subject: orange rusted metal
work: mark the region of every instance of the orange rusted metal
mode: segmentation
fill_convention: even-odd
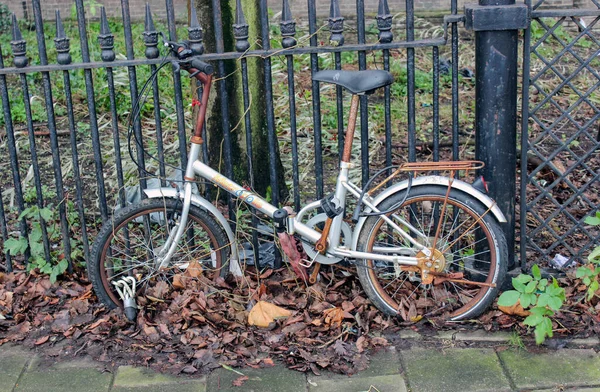
[[[316,250],[324,255],[327,248],[327,239],[329,232],[330,231],[333,219],[331,218],[327,218],[323,231],[322,231],[320,239],[316,242],[315,247]]]

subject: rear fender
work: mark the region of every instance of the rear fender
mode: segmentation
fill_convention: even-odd
[[[454,179],[452,183],[452,188],[465,193],[475,198],[491,211],[494,216],[501,224],[507,221],[505,216],[493,200],[488,196],[475,188],[470,184],[458,179]],[[423,176],[412,180],[411,188],[429,185],[437,185],[447,187],[450,182],[450,178],[441,176]],[[389,197],[396,193],[404,191],[408,186],[408,181],[406,180],[392,186],[379,194],[370,202],[376,207]],[[358,240],[367,217],[361,217],[354,229],[352,245],[353,250],[357,250]],[[371,208],[365,208],[364,212],[371,212]]]

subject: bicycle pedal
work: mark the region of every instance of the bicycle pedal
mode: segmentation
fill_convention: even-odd
[[[303,267],[308,269],[309,268],[314,264],[314,260],[301,259],[298,264]]]

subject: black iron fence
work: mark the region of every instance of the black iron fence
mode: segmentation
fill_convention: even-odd
[[[600,49],[598,22],[600,18],[600,5],[596,0],[588,1],[590,9],[543,10],[544,0],[527,3],[532,9],[532,21],[524,36],[523,85],[523,108],[521,162],[522,181],[520,198],[521,260],[531,263],[548,262],[556,266],[584,261],[592,249],[600,243],[600,230],[584,223],[585,217],[596,213],[600,207],[600,132],[599,125]]]
[[[0,168],[0,226],[5,247],[0,264],[7,272],[29,260],[42,269],[55,274],[72,267],[73,261],[86,259],[97,225],[108,219],[114,206],[123,206],[136,186],[147,187],[147,173],[153,173],[164,182],[172,167],[185,165],[193,98],[191,82],[169,67],[144,84],[164,60],[159,49],[162,30],[170,41],[189,39],[191,43],[202,44],[202,27],[192,11],[188,27],[175,24],[173,1],[165,0],[167,22],[154,21],[149,7],[143,28],[131,23],[128,0],[121,0],[122,21],[109,21],[102,11],[99,22],[88,21],[83,0],[75,0],[76,19],[63,22],[57,13],[55,28],[43,22],[40,0],[32,1],[38,54],[32,56],[15,17],[9,46],[0,51],[0,96],[3,106],[1,152],[8,162]],[[392,71],[398,81],[371,99],[383,104],[370,108],[366,97],[360,97],[360,177],[366,182],[371,170],[403,161],[473,158],[473,118],[468,116],[474,106],[472,70],[462,68],[473,59],[471,40],[459,41],[459,26],[465,19],[454,0],[450,4],[451,12],[437,29],[416,18],[412,0],[398,14],[391,13],[386,0],[380,0],[377,17],[367,18],[362,0],[357,0],[357,12],[351,28],[339,11],[338,0],[331,0],[331,16],[322,23],[316,19],[315,0],[308,0],[307,15],[291,15],[288,1],[284,0],[280,16],[270,20],[266,0],[260,0],[260,27],[256,37],[249,36],[249,28],[238,0],[231,25],[224,25],[219,2],[212,2],[215,51],[203,54],[203,60],[216,63],[217,89],[224,98],[219,109],[226,119],[230,104],[225,93],[226,66],[235,63],[243,85],[241,118],[223,122],[223,172],[234,175],[232,146],[237,139],[245,139],[248,163],[253,161],[251,102],[248,73],[248,59],[261,58],[266,102],[265,113],[270,157],[280,148],[290,182],[282,184],[273,161],[269,169],[271,201],[297,206],[308,197],[321,198],[334,184],[328,178],[337,161],[343,138],[345,97],[340,87],[322,87],[309,76],[321,68],[380,68]],[[565,225],[554,231],[560,244],[569,244],[572,258],[581,258],[599,235],[589,235],[585,244],[574,245],[565,238],[582,228],[581,218],[598,206],[598,198],[590,196],[598,186],[598,138],[585,142],[586,153],[577,155],[577,165],[589,173],[590,185],[580,192],[569,178],[575,169],[567,170],[555,180],[572,190],[572,201],[587,203],[575,217],[574,230]],[[550,164],[554,156],[542,155],[542,164],[526,175],[521,194],[521,228],[529,227],[523,217],[540,216],[537,199],[526,191],[534,185],[542,197],[553,198],[552,187],[539,186],[537,174]],[[550,224],[545,217],[533,232],[521,229],[521,263],[525,263],[529,247],[547,257],[554,248],[538,244],[535,234]],[[129,155],[127,136],[129,128],[157,160],[149,159],[139,148]],[[525,75],[532,62],[528,52],[535,53],[531,27],[525,32]],[[127,121],[143,89],[151,93],[139,116]],[[591,136],[596,119],[596,111],[585,124],[577,122],[578,135]],[[578,136],[555,137],[559,151],[572,151],[571,144]],[[523,154],[535,150],[527,132],[529,121],[523,121]],[[224,32],[232,28],[236,49],[226,49]],[[296,25],[294,16],[309,21],[306,30]],[[580,67],[596,77],[591,60]],[[290,188],[290,200],[280,200],[282,188]],[[537,123],[535,106],[526,117]],[[584,92],[578,102],[594,103]],[[592,25],[583,28],[586,36],[593,37]],[[552,26],[540,40],[555,35]],[[76,31],[79,43],[66,31]],[[589,38],[597,53],[598,41]],[[572,54],[569,45],[560,55]],[[561,119],[571,120],[563,109]],[[542,18],[533,22],[547,27]],[[531,86],[536,86],[536,76],[531,77]],[[527,165],[522,163],[522,173],[527,173]],[[557,92],[550,91],[548,103]],[[205,149],[203,159],[208,159],[209,151]],[[529,90],[523,89],[525,103]]]

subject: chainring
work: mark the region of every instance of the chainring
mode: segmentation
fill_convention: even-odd
[[[314,260],[322,264],[334,264],[339,262],[343,259],[328,254],[324,255],[316,251],[312,245],[302,241],[302,245],[309,259]],[[327,216],[324,212],[316,215],[307,221],[305,224],[309,227],[320,232],[323,229]],[[341,226],[341,233],[340,246],[346,246],[350,243],[352,236],[352,230],[346,222],[342,221]]]

